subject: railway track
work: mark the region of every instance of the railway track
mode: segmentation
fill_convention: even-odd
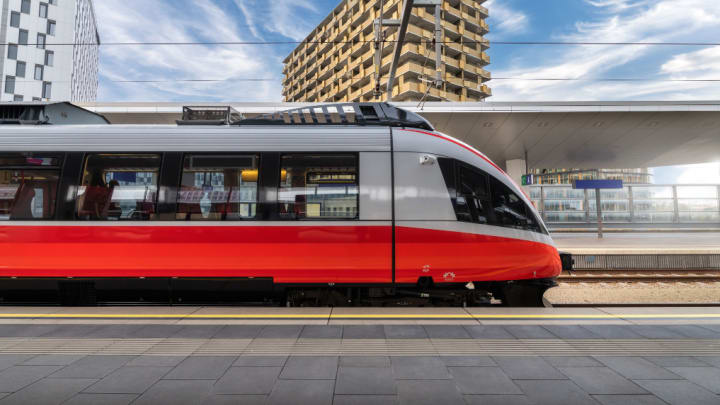
[[[652,283],[663,282],[667,283],[680,282],[720,282],[720,270],[715,269],[707,270],[669,270],[665,269],[659,270],[615,270],[600,269],[596,270],[576,270],[571,273],[563,272],[557,281],[568,283],[609,282],[648,282]]]

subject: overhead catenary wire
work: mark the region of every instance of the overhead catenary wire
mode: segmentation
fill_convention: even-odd
[[[153,42],[113,42],[93,43],[71,42],[47,43],[35,43],[21,44],[10,42],[0,44],[0,46],[18,45],[27,46],[99,46],[103,47],[110,46],[218,46],[241,45],[267,45],[338,44],[374,43],[374,40],[352,40],[336,41],[319,40],[315,41],[209,41],[187,42],[171,42],[167,41]],[[440,44],[478,44],[501,45],[537,45],[560,46],[576,46],[580,45],[597,46],[720,46],[720,42],[614,42],[564,41],[499,41],[489,40],[483,41],[472,40],[463,42],[449,41],[441,41]],[[417,44],[422,44],[423,40],[406,40],[402,43]],[[398,40],[385,40],[386,43],[394,43]]]

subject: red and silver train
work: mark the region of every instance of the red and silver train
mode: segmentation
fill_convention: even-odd
[[[182,303],[212,296],[222,301],[262,301],[301,305],[384,305],[389,303],[471,305],[493,302],[527,306],[542,305],[542,297],[571,258],[561,257],[531,201],[501,169],[473,147],[438,132],[421,116],[380,103],[358,103],[317,106],[235,121],[180,121],[177,126],[51,126],[0,126],[0,298],[7,303],[55,298],[68,305],[123,300]]]

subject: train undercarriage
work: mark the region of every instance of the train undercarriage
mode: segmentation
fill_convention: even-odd
[[[141,278],[95,278],[89,279],[14,278],[0,280],[0,304],[86,306],[120,304],[156,305],[243,305],[300,307],[403,306],[482,306],[495,305],[533,307],[548,306],[543,297],[545,291],[556,285],[555,279],[540,279],[500,282],[480,282],[443,284],[435,285],[430,278],[420,278],[417,284],[386,284],[370,285],[348,284],[302,284],[294,285],[276,284],[269,278],[225,279]]]

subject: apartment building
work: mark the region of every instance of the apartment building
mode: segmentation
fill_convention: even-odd
[[[2,12],[0,23],[0,42],[8,44],[4,52],[0,52],[0,70],[2,77],[0,101],[75,101],[80,102],[95,101],[98,87],[99,47],[100,41],[97,29],[92,0],[2,0]]]
[[[374,73],[375,39],[373,22],[381,16],[385,19],[401,19],[403,0],[343,0],[307,37],[284,61],[283,98],[289,102],[309,102],[376,101]],[[438,89],[432,82],[435,77],[435,48],[431,42],[434,36],[435,20],[433,8],[413,8],[392,91],[393,101],[481,101],[492,95],[491,89],[483,83],[490,80],[490,73],[484,68],[491,62],[486,52],[490,43],[483,37],[489,32],[486,20],[489,11],[481,5],[486,0],[443,0],[441,13],[443,33],[441,76],[443,85]],[[382,88],[385,88],[393,56],[394,43],[397,39],[397,29],[391,29],[382,50],[381,77]]]

